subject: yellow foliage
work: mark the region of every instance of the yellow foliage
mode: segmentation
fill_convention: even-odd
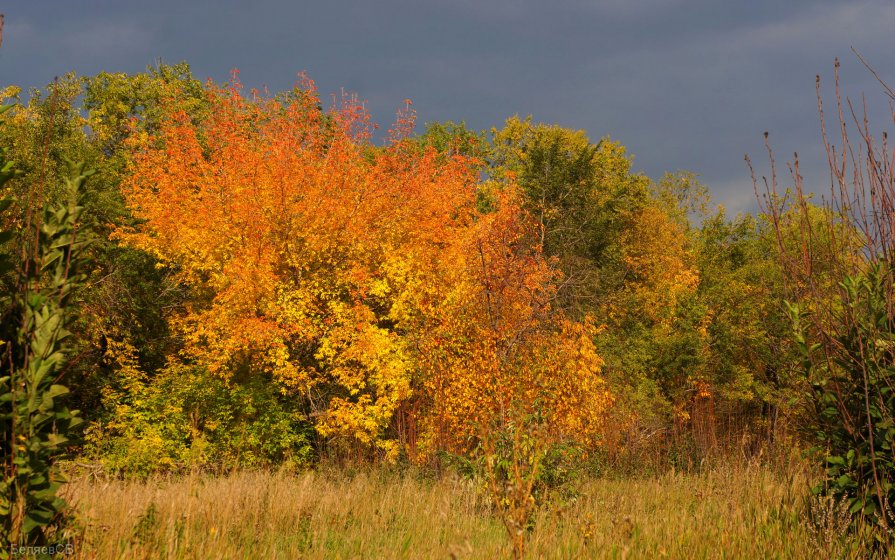
[[[646,206],[631,221],[630,227],[623,233],[621,243],[627,269],[626,286],[636,299],[636,309],[660,324],[669,326],[677,303],[684,294],[693,292],[699,284],[699,274],[694,264],[694,256],[686,244],[687,238],[681,230],[681,226],[670,219],[666,213],[653,206]]]
[[[323,113],[311,83],[287,104],[264,98],[244,99],[237,87],[210,90],[212,112],[198,125],[179,112],[170,116],[157,136],[132,136],[134,158],[124,192],[136,216],[146,222],[139,230],[119,230],[118,237],[159,257],[196,296],[183,313],[171,318],[171,324],[184,340],[184,357],[225,378],[238,371],[273,377],[286,393],[306,400],[320,434],[326,438],[347,438],[395,457],[404,442],[414,455],[416,438],[389,431],[398,410],[413,402],[423,455],[437,449],[463,450],[476,422],[496,413],[511,400],[545,408],[558,428],[583,443],[598,443],[601,414],[612,401],[600,377],[601,362],[591,340],[598,330],[590,323],[572,323],[551,307],[556,276],[531,240],[533,231],[512,185],[497,194],[496,211],[482,214],[476,209],[476,162],[461,156],[442,158],[433,151],[412,150],[399,132],[412,128],[412,113],[400,117],[392,143],[383,149],[370,147],[368,117],[356,100],[347,99],[331,113]]]

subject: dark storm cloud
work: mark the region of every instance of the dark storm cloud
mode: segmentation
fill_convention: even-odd
[[[587,130],[593,139],[610,134],[636,154],[636,167],[654,177],[666,170],[687,169],[700,173],[718,199],[737,211],[754,207],[751,185],[742,155],[747,151],[763,162],[762,131],[769,130],[782,158],[799,149],[809,181],[825,189],[814,96],[814,74],[831,77],[833,57],[842,57],[844,82],[850,92],[879,91],[848,49],[855,45],[885,75],[895,80],[891,33],[895,19],[895,5],[887,1],[722,2],[715,0],[625,0],[550,2],[523,0],[460,0],[453,2],[372,1],[336,2],[155,0],[151,2],[34,0],[0,8],[7,16],[0,62],[0,83],[36,87],[65,72],[139,71],[156,60],[190,62],[197,76],[225,80],[230,68],[240,68],[243,83],[278,90],[290,87],[299,71],[306,70],[325,93],[349,88],[367,100],[376,120],[387,125],[404,98],[413,98],[421,121],[464,120],[476,129],[499,125],[510,114],[534,114],[534,119]]]

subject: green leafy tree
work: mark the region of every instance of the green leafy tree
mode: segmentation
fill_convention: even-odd
[[[146,253],[119,245],[110,235],[114,227],[136,225],[120,193],[120,179],[126,174],[130,153],[124,142],[131,135],[155,131],[166,112],[173,108],[187,111],[194,119],[203,119],[206,95],[203,85],[192,77],[187,64],[159,65],[139,74],[105,73],[86,78],[68,74],[42,90],[32,90],[26,102],[13,108],[7,118],[6,131],[0,141],[18,163],[22,173],[7,184],[9,194],[20,202],[10,211],[9,223],[20,228],[30,213],[39,212],[44,203],[55,204],[65,202],[67,195],[62,188],[66,160],[83,161],[98,172],[82,195],[81,204],[85,207],[80,227],[93,233],[94,242],[83,251],[85,280],[76,297],[81,312],[69,325],[74,359],[67,373],[68,384],[75,389],[72,399],[80,409],[88,411],[88,420],[99,420],[106,410],[104,391],[121,388],[127,375],[135,368],[151,374],[163,367],[168,356],[176,351],[176,344],[168,332],[164,310],[174,308],[186,297],[184,289],[169,279],[169,272],[156,267],[156,260]],[[15,277],[8,275],[2,279],[6,290],[14,289]]]
[[[20,240],[25,256],[18,264],[18,288],[2,300],[5,319],[2,339],[4,354],[4,375],[0,379],[0,444],[2,448],[2,477],[0,481],[0,522],[4,536],[13,544],[44,544],[48,536],[61,527],[66,506],[57,493],[63,478],[54,465],[55,460],[64,452],[81,420],[77,411],[69,410],[61,400],[69,390],[58,382],[65,373],[69,333],[66,329],[73,293],[83,278],[78,272],[85,243],[78,233],[78,219],[83,208],[78,203],[83,184],[89,175],[82,165],[70,165],[64,188],[69,194],[68,203],[46,208],[40,216],[34,216],[36,229],[32,239],[30,226],[25,228],[26,239]],[[4,150],[0,155],[0,182],[5,183],[15,174]],[[8,254],[2,266],[10,269]],[[3,232],[2,237],[8,238],[11,232]],[[8,210],[8,201],[1,206]]]
[[[617,245],[620,234],[648,199],[648,178],[631,172],[631,161],[623,146],[606,138],[593,145],[584,132],[553,125],[535,124],[532,119],[509,118],[503,129],[493,131],[488,173],[498,187],[504,183],[515,180],[522,188],[526,209],[540,225],[540,242],[546,255],[556,258],[565,276],[565,289],[562,293],[564,306],[580,314],[598,309],[602,295],[620,285],[624,272]]]
[[[721,208],[718,213],[705,219],[696,235],[697,260],[701,281],[696,295],[699,311],[698,321],[705,336],[700,367],[718,400],[718,414],[727,417],[724,423],[738,430],[746,430],[756,437],[763,436],[769,444],[790,420],[797,421],[805,388],[797,371],[798,359],[790,335],[790,323],[783,302],[784,280],[772,234],[767,224],[746,214],[729,220]],[[746,435],[731,433],[734,438]]]
[[[441,153],[449,156],[456,155],[461,155],[487,161],[490,151],[490,146],[484,133],[471,130],[466,126],[465,122],[456,123],[452,121],[426,123],[424,133],[415,138],[416,143],[422,147],[430,147]]]

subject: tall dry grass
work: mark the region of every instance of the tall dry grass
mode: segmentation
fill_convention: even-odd
[[[83,477],[72,481],[64,491],[80,512],[82,536],[76,544],[77,558],[117,559],[122,558],[490,558],[508,557],[510,549],[503,530],[474,483],[450,475],[435,479],[416,474],[371,470],[352,475],[344,472],[308,472],[299,474],[244,472],[224,477],[193,476],[137,482]],[[748,466],[721,466],[700,474],[669,473],[653,478],[591,479],[581,482],[576,497],[546,506],[536,516],[526,553],[529,558],[863,558],[868,552],[846,536],[840,510],[806,500],[808,476],[797,468],[784,473],[755,464]]]

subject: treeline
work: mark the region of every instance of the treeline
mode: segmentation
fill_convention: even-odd
[[[326,108],[310,80],[273,97],[243,90],[235,73],[228,84],[201,83],[182,63],[132,75],[105,73],[85,78],[70,75],[26,96],[11,86],[2,95],[15,108],[3,115],[2,147],[19,170],[1,194],[15,203],[3,216],[5,231],[21,229],[31,214],[65,199],[65,161],[80,161],[96,171],[82,197],[77,230],[92,241],[85,248],[62,381],[72,390],[67,402],[87,421],[83,439],[71,453],[125,476],[197,467],[215,470],[280,465],[308,466],[322,460],[407,461],[426,465],[471,460],[494,477],[512,477],[519,453],[536,453],[545,464],[568,458],[610,471],[692,466],[731,449],[749,455],[815,432],[820,414],[804,360],[811,343],[794,336],[792,302],[813,310],[835,307],[843,262],[867,263],[859,228],[831,210],[769,191],[766,214],[728,216],[691,172],[673,172],[655,180],[632,171],[632,158],[618,141],[514,116],[489,133],[454,123],[433,123],[415,135],[414,112],[405,106],[382,143],[375,143],[372,119],[354,97],[342,97]],[[15,261],[22,252],[15,236],[2,249]],[[15,293],[17,277],[9,272],[2,278],[4,293]],[[793,283],[795,261],[808,275]],[[510,463],[487,460],[504,452]],[[543,473],[527,473],[535,486]]]
[[[73,357],[66,379],[89,423],[83,450],[116,471],[141,472],[192,465],[224,467],[310,461],[330,453],[428,460],[438,451],[460,452],[475,444],[474,427],[536,383],[564,383],[548,392],[574,417],[566,431],[612,457],[632,451],[691,460],[737,438],[773,439],[776,424],[799,413],[792,401],[802,391],[782,300],[782,279],[771,231],[759,218],[726,216],[691,172],[670,173],[656,181],[635,172],[625,147],[607,137],[595,143],[582,132],[513,117],[501,129],[482,134],[455,123],[433,123],[414,136],[412,111],[401,114],[383,147],[373,144],[370,116],[350,97],[325,109],[310,81],[271,99],[243,92],[236,80],[221,86],[199,83],[183,63],[133,75],[69,76],[24,100],[12,89],[5,96],[20,103],[5,117],[3,143],[23,173],[9,184],[20,222],[28,211],[58,199],[65,159],[83,161],[97,172],[84,196],[81,229],[90,233],[88,278],[80,291]],[[569,366],[575,356],[590,363]]]

